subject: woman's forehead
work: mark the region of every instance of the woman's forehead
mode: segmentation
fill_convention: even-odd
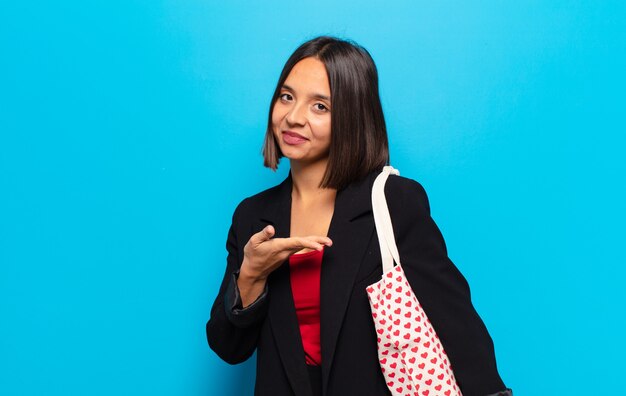
[[[325,66],[321,61],[313,58],[306,58],[295,64],[281,88],[287,89],[293,92],[316,98],[330,100],[330,87]]]

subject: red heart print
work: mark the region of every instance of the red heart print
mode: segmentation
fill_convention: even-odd
[[[435,371],[435,369],[431,369],[427,371],[429,372],[428,373],[429,375],[433,375]]]

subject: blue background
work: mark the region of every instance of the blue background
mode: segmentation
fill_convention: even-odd
[[[224,271],[226,235],[234,207],[245,197],[281,182],[288,172],[288,161],[275,173],[263,167],[260,152],[272,92],[286,58],[301,42],[323,33],[356,40],[370,51],[379,69],[381,95],[389,129],[392,163],[403,175],[420,181],[428,192],[433,216],[446,240],[451,258],[469,280],[475,305],[494,339],[499,368],[505,382],[519,395],[591,395],[623,392],[626,322],[624,311],[626,213],[625,182],[626,3],[621,1],[331,2],[122,1],[1,2],[0,16],[0,395],[241,395],[253,392],[254,359],[235,367],[222,362],[206,345],[204,326]]]

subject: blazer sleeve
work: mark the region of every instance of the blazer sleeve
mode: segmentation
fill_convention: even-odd
[[[226,269],[218,294],[212,306],[210,318],[206,324],[206,334],[209,346],[222,359],[231,364],[236,364],[247,360],[253,353],[256,348],[257,342],[263,321],[267,314],[268,298],[268,288],[267,283],[262,294],[249,306],[243,308],[237,284],[237,279],[243,258],[239,256],[243,249],[239,244],[246,244],[247,240],[239,240],[238,235],[249,236],[243,232],[241,221],[244,210],[244,200],[237,206],[232,217],[232,222],[228,232],[226,247],[228,253]]]
[[[416,180],[392,175],[388,178],[385,190],[393,228],[403,268],[409,282],[435,330],[449,358],[459,386],[464,396],[511,395],[512,391],[506,388],[497,370],[493,342],[483,322],[473,306],[467,281],[448,257],[447,250],[442,234],[431,217],[429,201],[425,190]]]

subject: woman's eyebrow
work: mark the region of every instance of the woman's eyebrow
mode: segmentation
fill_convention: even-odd
[[[318,93],[314,93],[309,95],[310,98],[328,100],[326,101],[330,101],[330,97]],[[288,85],[284,84],[283,83],[282,88],[287,89],[293,92],[295,91],[293,88]]]

